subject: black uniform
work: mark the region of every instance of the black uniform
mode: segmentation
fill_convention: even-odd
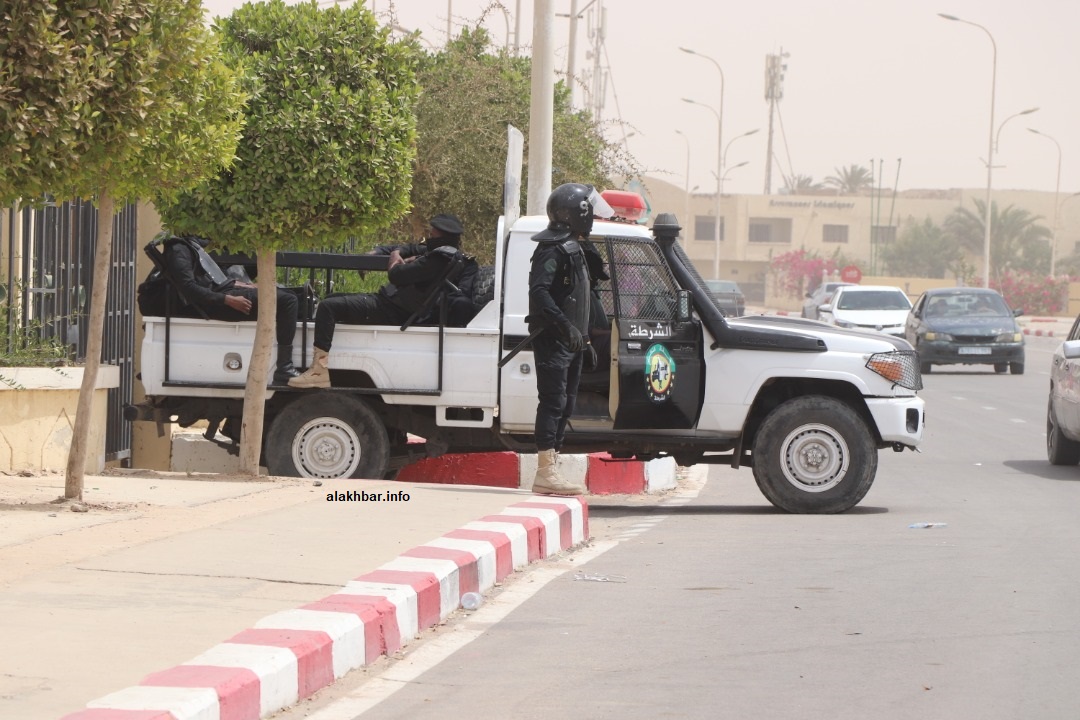
[[[452,245],[443,245],[418,254],[417,260],[396,265],[388,271],[389,282],[376,293],[360,293],[335,296],[324,299],[318,306],[315,319],[314,346],[325,351],[330,351],[336,323],[356,324],[401,325],[420,307],[448,266],[461,251]],[[420,322],[428,322],[430,318],[420,318]]]
[[[258,309],[258,289],[253,287],[237,287],[235,280],[228,278],[205,252],[200,253],[192,243],[203,247],[207,242],[200,238],[172,238],[165,242],[164,257],[170,273],[179,286],[184,299],[192,305],[181,303],[175,314],[190,317],[202,317],[193,306],[197,306],[211,319],[227,321],[256,320]],[[297,329],[298,305],[297,296],[283,289],[277,288],[276,335],[278,346],[291,346]],[[252,303],[250,314],[245,314],[226,305],[225,300],[226,295],[244,296]]]
[[[574,410],[583,361],[583,352],[570,350],[566,344],[573,326],[582,336],[588,336],[591,289],[583,250],[577,241],[570,239],[559,242],[540,241],[531,259],[529,282],[529,332],[544,328],[533,341],[538,393],[538,403],[534,433],[538,451],[561,448],[568,422]]]

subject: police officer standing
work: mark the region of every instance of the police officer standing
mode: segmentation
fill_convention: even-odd
[[[557,454],[563,443],[568,422],[573,413],[585,353],[592,353],[595,365],[595,354],[588,342],[591,292],[589,271],[581,242],[590,236],[594,217],[612,217],[613,210],[592,186],[574,183],[557,186],[547,201],[548,227],[531,238],[539,244],[532,256],[529,280],[529,314],[526,319],[531,333],[540,331],[533,340],[538,394],[538,403],[534,433],[539,459],[532,491],[545,494],[580,495],[586,490],[564,479],[557,471]]]

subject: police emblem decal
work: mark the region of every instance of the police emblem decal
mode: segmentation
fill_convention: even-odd
[[[657,403],[667,402],[673,388],[676,372],[676,363],[665,346],[661,344],[655,344],[649,347],[645,355],[645,371],[646,391],[650,400]]]

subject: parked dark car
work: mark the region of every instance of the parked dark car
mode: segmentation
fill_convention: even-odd
[[[801,315],[804,318],[820,320],[819,306],[830,303],[835,290],[840,287],[853,284],[845,282],[824,282],[813,291],[807,294],[806,299],[803,304]]]
[[[933,289],[925,292],[917,301],[908,316],[905,327],[905,338],[918,350],[922,374],[929,374],[934,364],[991,364],[998,373],[1024,374],[1025,352],[1023,333],[1016,320],[1023,309],[1011,309],[999,293],[991,289],[962,287]]]
[[[1065,341],[1057,348],[1051,360],[1050,375],[1050,387],[1047,413],[1046,442],[1048,461],[1054,465],[1077,465],[1080,461],[1080,317],[1078,317]]]
[[[711,295],[717,305],[726,317],[737,317],[745,315],[745,296],[735,281],[725,280],[707,280],[706,284]]]

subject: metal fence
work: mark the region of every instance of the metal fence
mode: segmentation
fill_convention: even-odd
[[[0,306],[5,310],[0,317],[8,347],[0,347],[0,360],[12,352],[11,341],[28,333],[64,345],[72,362],[85,359],[88,338],[85,332],[93,281],[93,263],[97,234],[97,211],[90,202],[74,201],[48,205],[41,209],[9,209],[2,213],[0,232]],[[131,402],[134,370],[136,207],[129,204],[114,217],[113,246],[101,362],[119,366],[120,386],[108,391],[106,460],[123,460],[131,457],[131,424],[123,418],[123,406]]]

